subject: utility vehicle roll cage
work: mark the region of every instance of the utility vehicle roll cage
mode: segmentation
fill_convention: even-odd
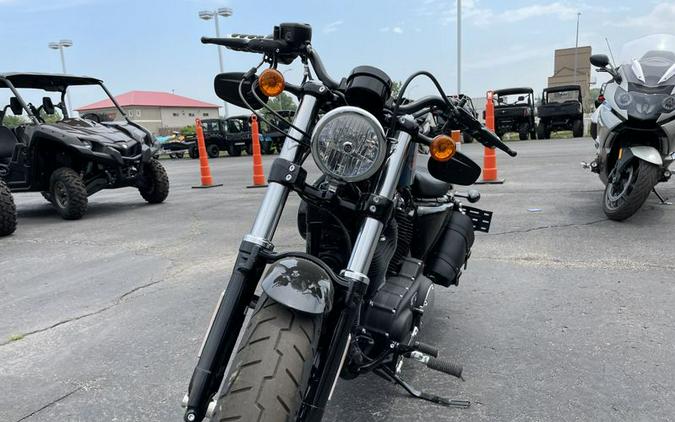
[[[129,121],[127,114],[119,104],[101,80],[91,77],[62,74],[34,73],[0,73],[0,88],[9,88],[35,125],[40,123],[39,117],[35,115],[19,93],[18,89],[39,89],[48,92],[59,92],[61,95],[61,104],[65,104],[66,89],[70,86],[77,86],[96,85],[100,86],[124,118]],[[65,106],[61,109],[65,118],[70,117]],[[4,108],[0,113],[0,117],[4,117]]]
[[[564,86],[548,87],[543,89],[542,94],[542,104],[548,103],[548,94],[551,93],[563,92],[572,91],[578,91],[578,102],[582,102],[581,88],[580,85],[562,85]]]

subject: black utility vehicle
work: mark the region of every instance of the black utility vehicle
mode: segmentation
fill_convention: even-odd
[[[526,87],[497,90],[493,92],[494,96],[495,114],[495,132],[501,138],[508,132],[518,132],[520,140],[532,139],[536,139],[535,113],[533,89]]]
[[[154,157],[158,149],[150,132],[130,120],[100,80],[94,78],[57,74],[21,73],[0,74],[0,94],[9,101],[0,110],[0,177],[12,192],[42,192],[64,219],[79,219],[86,211],[89,196],[103,189],[137,187],[142,197],[149,203],[160,203],[168,196],[169,182],[164,168]],[[93,120],[71,117],[65,105],[66,90],[76,86],[90,86],[103,89],[125,120],[99,123]],[[1,207],[7,207],[9,203],[0,185]],[[28,99],[42,97],[37,108]],[[7,211],[3,209],[0,213],[4,225]],[[58,104],[54,104],[53,96],[58,96]]]
[[[207,154],[211,158],[219,157],[220,151],[227,151],[230,156],[240,156],[244,149],[249,155],[252,154],[252,133],[251,129],[250,116],[243,115],[241,116],[233,116],[223,119],[206,119],[202,121]],[[270,140],[260,134],[261,149],[263,153],[267,153],[271,152],[272,146]],[[190,157],[194,158],[198,158],[198,151],[196,143],[189,150]]]
[[[280,110],[275,112],[284,119],[281,119],[271,113],[268,117],[271,123],[275,125],[280,131],[263,122],[262,123],[266,137],[266,140],[271,140],[271,145],[261,145],[263,154],[273,153],[272,148],[278,152],[280,152],[286,136],[286,132],[290,129],[290,125],[288,125],[288,121],[292,121],[295,115],[295,110]]]
[[[537,137],[540,139],[549,139],[552,131],[567,130],[572,130],[574,138],[583,136],[584,129],[583,124],[583,114],[581,90],[579,85],[564,85],[566,86],[551,87],[543,89],[541,104],[537,107],[537,112],[539,119],[539,123],[537,127]]]

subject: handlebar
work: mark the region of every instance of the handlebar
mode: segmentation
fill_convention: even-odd
[[[249,52],[263,54],[272,54],[280,52],[286,52],[287,46],[286,41],[273,39],[262,36],[246,35],[242,35],[236,36],[235,33],[233,37],[221,38],[202,37],[201,42],[205,44],[212,44],[224,46],[227,48],[237,51]]]
[[[483,125],[462,107],[458,107],[451,102],[449,111],[447,102],[440,96],[427,96],[413,102],[399,106],[398,111],[404,114],[414,114],[419,111],[430,108],[437,108],[448,112],[450,118],[454,118],[461,128],[467,132],[485,146],[498,148],[513,158],[518,154],[501,141],[501,139]],[[416,137],[419,142],[428,145],[431,143],[432,139],[422,134],[417,134]]]

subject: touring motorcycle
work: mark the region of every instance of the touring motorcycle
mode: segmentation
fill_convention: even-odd
[[[470,404],[463,400],[451,400],[418,390],[399,377],[403,359],[414,359],[435,370],[461,377],[461,366],[438,358],[438,348],[418,341],[417,336],[431,310],[435,286],[456,286],[469,257],[475,230],[488,231],[492,213],[463,205],[459,199],[475,202],[480,196],[474,191],[464,195],[450,193],[451,184],[472,185],[480,175],[480,167],[457,151],[450,136],[440,135],[432,139],[418,130],[427,113],[444,110],[447,121],[460,126],[483,144],[517,155],[463,108],[450,102],[435,77],[424,70],[407,79],[396,99],[391,97],[392,80],[381,69],[361,65],[339,82],[330,77],[311,41],[311,26],[287,22],[274,28],[273,36],[236,35],[226,38],[202,38],[202,42],[263,55],[261,63],[247,72],[223,73],[215,76],[214,87],[220,99],[254,111],[264,108],[282,122],[285,118],[266,106],[267,99],[284,91],[299,97],[299,108],[288,128],[281,152],[271,167],[265,195],[250,232],[243,238],[230,280],[215,309],[184,402],[186,422],[201,421],[205,416],[217,421],[320,421],[338,378],[351,379],[371,371],[403,387],[413,396],[447,406],[465,407]],[[297,218],[299,232],[307,242],[305,252],[274,252],[273,236],[290,191],[303,198]],[[432,81],[440,94],[409,102],[402,97],[412,78],[424,75]],[[304,63],[304,77],[300,86],[286,83],[276,66],[293,62],[297,57]],[[429,145],[428,171],[416,170],[416,144]],[[303,161],[311,154],[322,175],[311,184]],[[248,315],[249,321],[244,334],[240,334]]]
[[[607,55],[592,55],[590,61],[601,72],[607,72],[612,77],[603,87],[601,100],[591,119],[592,132],[598,156],[589,164],[583,164],[599,175],[605,186],[603,201],[603,211],[611,220],[623,220],[632,216],[643,205],[652,190],[663,204],[665,199],[654,189],[658,183],[668,181],[671,176],[670,166],[675,158],[675,36],[662,34],[644,37],[628,43],[622,48],[620,66],[611,66]]]

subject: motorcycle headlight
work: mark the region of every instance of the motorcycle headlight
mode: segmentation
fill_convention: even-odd
[[[356,107],[344,106],[332,110],[320,119],[315,128],[312,137],[311,151],[316,164],[328,177],[346,182],[355,182],[368,179],[380,168],[387,154],[387,143],[382,126],[374,116],[366,111]]]
[[[633,101],[633,96],[628,92],[624,90],[620,87],[617,87],[615,98],[616,103],[620,108],[625,110],[630,106]]]

